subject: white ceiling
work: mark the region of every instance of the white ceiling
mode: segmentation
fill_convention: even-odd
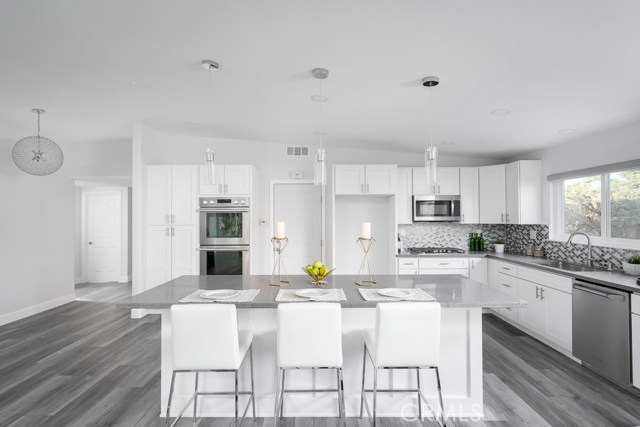
[[[442,84],[433,90],[435,142],[452,141],[454,145],[441,147],[442,152],[502,157],[570,140],[640,119],[640,1],[571,0],[516,1],[510,0],[413,1],[373,0],[217,0],[184,1],[168,0],[8,0],[0,2],[0,123],[30,132],[36,120],[29,111],[33,107],[44,107],[49,113],[43,117],[43,133],[60,143],[129,138],[133,121],[141,121],[170,133],[207,136],[211,114],[214,118],[214,135],[222,137],[315,144],[319,107],[308,98],[318,91],[318,81],[311,77],[311,68],[322,67],[331,70],[323,91],[330,99],[324,114],[330,144],[421,151],[428,136],[427,91],[419,84],[422,76],[439,75]],[[198,65],[205,57],[219,61],[222,69],[213,76],[214,105],[208,99],[208,73]],[[502,107],[513,111],[507,116],[493,116],[489,112]],[[575,135],[558,134],[564,128],[579,129]]]

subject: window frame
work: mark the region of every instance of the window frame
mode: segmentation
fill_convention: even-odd
[[[640,249],[640,239],[626,239],[610,237],[611,231],[611,226],[610,222],[611,212],[610,174],[627,170],[635,170],[639,168],[635,167],[620,170],[616,168],[598,173],[586,174],[575,178],[600,175],[601,179],[601,236],[590,236],[591,244],[595,246],[602,246],[635,250]],[[568,240],[570,235],[565,233],[564,224],[564,210],[565,180],[574,178],[566,178],[550,182],[551,211],[550,220],[550,240],[565,242]],[[586,243],[585,237],[580,235],[575,238],[575,243]]]

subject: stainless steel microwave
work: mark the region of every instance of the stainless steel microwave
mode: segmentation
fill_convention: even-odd
[[[413,222],[460,222],[461,218],[460,201],[460,196],[454,195],[430,195],[428,196],[413,196],[413,201],[412,205],[413,217]]]

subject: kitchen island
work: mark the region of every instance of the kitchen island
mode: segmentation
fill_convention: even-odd
[[[441,363],[440,369],[446,416],[479,417],[483,414],[482,352],[482,308],[525,306],[524,302],[459,275],[425,275],[405,276],[387,275],[378,277],[378,288],[421,288],[442,304]],[[161,315],[161,408],[166,409],[172,368],[171,353],[172,336],[170,307],[181,299],[199,289],[260,289],[253,302],[237,303],[239,328],[253,331],[253,342],[256,402],[257,415],[263,417],[273,417],[277,373],[276,360],[276,297],[280,288],[268,285],[269,276],[183,276],[139,294],[119,304],[118,308],[141,309]],[[335,275],[327,278],[326,288],[342,288],[348,300],[341,302],[342,307],[345,405],[346,415],[351,417],[359,415],[363,346],[361,331],[374,326],[376,303],[363,300],[355,283],[356,277]],[[337,397],[335,393],[291,394],[285,399],[285,416],[312,417],[337,416]],[[379,416],[412,417],[418,413],[415,394],[395,393],[378,395]],[[301,371],[287,375],[287,388],[335,388],[335,378],[329,371]],[[233,399],[213,397],[200,397],[198,407],[198,415],[204,417],[228,417],[233,415]],[[386,371],[379,376],[379,388],[415,388],[415,371]],[[189,398],[193,390],[195,376],[186,374],[177,376],[172,411],[174,416]],[[200,389],[208,391],[231,390],[233,376],[200,374]],[[422,389],[432,405],[438,408],[434,373],[426,369],[422,374]],[[290,276],[291,283],[284,289],[298,289],[312,287],[307,276]],[[244,363],[241,375],[241,385],[248,389],[248,364]],[[415,334],[422,325],[411,325],[406,334]],[[372,383],[368,369],[367,388]]]

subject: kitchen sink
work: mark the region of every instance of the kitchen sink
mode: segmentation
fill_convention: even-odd
[[[557,260],[550,260],[543,265],[551,267],[574,272],[586,272],[603,271],[606,269],[592,267],[585,265],[573,263],[565,261]]]

